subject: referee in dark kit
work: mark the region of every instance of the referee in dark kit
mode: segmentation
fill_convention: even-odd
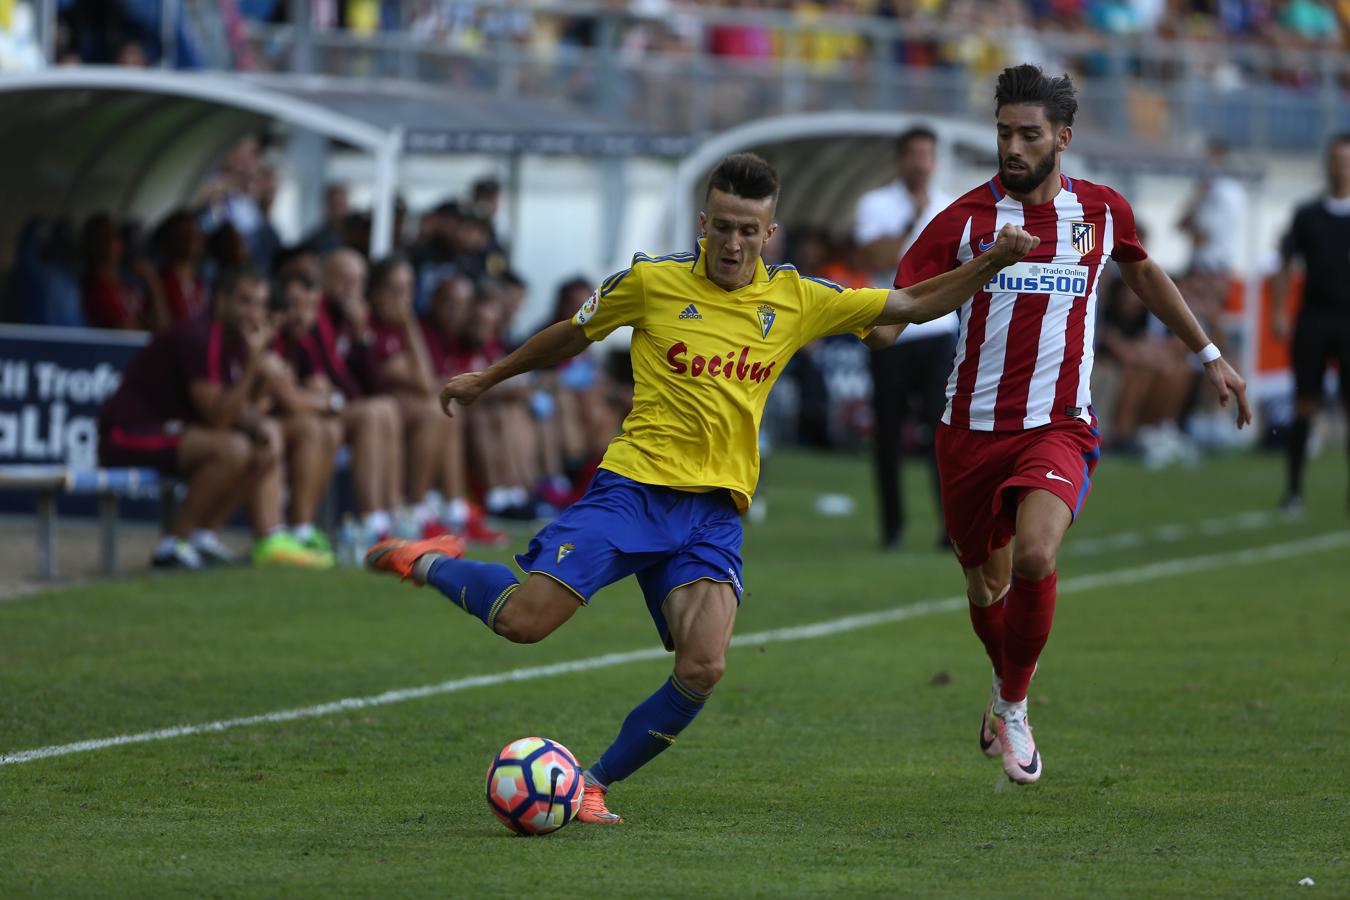
[[[1325,195],[1298,208],[1281,246],[1282,265],[1273,285],[1272,330],[1277,339],[1286,340],[1290,326],[1284,306],[1284,296],[1295,266],[1300,261],[1305,274],[1302,304],[1294,327],[1291,357],[1295,380],[1295,415],[1288,442],[1288,482],[1282,508],[1289,513],[1302,512],[1303,476],[1311,420],[1321,404],[1328,362],[1334,359],[1339,367],[1339,397],[1350,419],[1350,131],[1330,138],[1326,158],[1329,189]],[[1350,490],[1346,506],[1350,510]],[[1346,453],[1350,460],[1350,441]]]

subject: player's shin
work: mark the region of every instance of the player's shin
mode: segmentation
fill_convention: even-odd
[[[447,557],[436,554],[427,554],[414,566],[414,576],[417,580],[434,586],[456,605],[478,618],[495,632],[495,620],[519,583],[506,565]]]
[[[1005,622],[1005,598],[1001,597],[987,606],[979,606],[972,600],[969,604],[969,611],[973,629],[981,641],[991,662],[995,674],[1001,676],[1003,663],[1003,649]]]
[[[665,684],[631,712],[625,720],[615,741],[587,771],[589,777],[604,787],[628,777],[671,745],[677,736],[698,714],[710,695],[695,691],[672,674]]]
[[[1056,596],[1056,573],[1052,573],[1039,580],[1028,579],[1014,573],[1004,612],[1002,681],[1001,698],[1009,702],[1017,702],[1025,699],[1030,681],[1040,654],[1046,644],[1053,620]]]

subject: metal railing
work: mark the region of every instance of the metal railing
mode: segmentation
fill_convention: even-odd
[[[1350,55],[1335,47],[1288,40],[1279,43],[1229,42],[1186,35],[1166,40],[1150,34],[1115,35],[1041,30],[984,19],[965,24],[795,12],[672,6],[660,17],[582,0],[535,0],[476,5],[478,21],[440,20],[428,12],[470,8],[421,0],[403,0],[394,29],[365,32],[313,29],[304,0],[291,0],[292,26],[249,25],[245,58],[253,68],[343,76],[403,79],[512,97],[559,100],[649,130],[698,135],[761,116],[829,109],[896,110],[983,117],[991,113],[994,76],[1001,67],[1031,58],[1052,71],[1070,71],[1081,85],[1081,122],[1099,133],[1126,135],[1149,144],[1188,144],[1212,136],[1251,150],[1311,150],[1333,131],[1350,129]],[[755,56],[722,56],[713,51],[738,35]],[[233,68],[241,57],[216,54],[213,64]],[[167,5],[190,14],[193,4],[162,0]]]

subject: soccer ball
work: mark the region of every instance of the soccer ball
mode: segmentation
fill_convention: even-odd
[[[491,810],[507,827],[521,835],[542,835],[558,830],[572,820],[580,807],[583,794],[583,773],[573,754],[558,742],[538,737],[527,737],[509,743],[496,755],[487,772],[486,797]]]

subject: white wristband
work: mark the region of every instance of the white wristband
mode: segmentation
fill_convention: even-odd
[[[1202,364],[1207,364],[1221,358],[1221,353],[1214,343],[1210,342],[1195,354]]]

